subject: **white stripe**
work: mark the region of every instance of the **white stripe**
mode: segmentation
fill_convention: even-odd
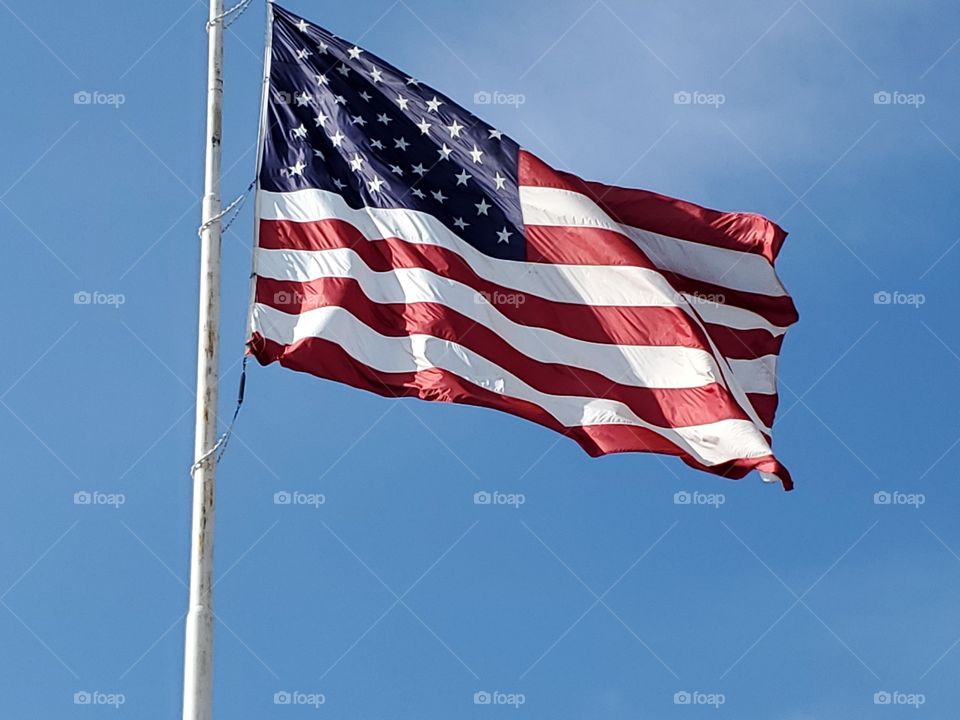
[[[484,255],[462,240],[430,214],[402,209],[350,208],[341,196],[322,190],[307,189],[288,193],[259,192],[262,219],[301,222],[341,219],[351,224],[368,239],[402,238],[405,242],[443,247],[460,255],[479,276],[490,282],[528,294],[559,302],[587,305],[607,305],[631,307],[681,307],[692,313],[685,300],[660,273],[649,269],[625,266],[586,266],[556,265],[503,260]],[[311,270],[310,256],[314,251],[261,251],[258,255],[258,275],[283,280],[308,281]],[[756,313],[726,305],[703,303],[698,305],[696,311],[705,322],[743,330],[764,329],[778,336],[787,328],[775,326]],[[272,262],[269,253],[289,253]]]
[[[290,315],[258,303],[254,308],[255,327],[265,338],[286,345],[311,337],[320,337],[340,345],[354,360],[382,372],[397,373],[421,371],[433,368],[443,369],[475,384],[505,396],[525,400],[541,407],[565,427],[618,424],[642,427],[655,432],[674,443],[705,465],[714,465],[740,458],[762,457],[771,454],[769,446],[753,424],[744,420],[724,420],[703,425],[675,428],[661,428],[644,422],[624,404],[608,399],[546,394],[536,390],[495,364],[459,344],[425,335],[387,337],[375,332],[343,308],[327,307],[311,310],[299,315]]]
[[[598,372],[613,382],[646,388],[694,388],[716,383],[726,386],[713,356],[705,350],[678,346],[640,346],[590,342],[570,337],[548,329],[516,323],[501,312],[480,293],[468,286],[421,268],[399,268],[384,272],[373,271],[354,250],[339,248],[304,255],[297,251],[261,250],[264,259],[258,262],[260,274],[269,277],[278,269],[298,267],[304,278],[352,278],[357,280],[366,296],[378,303],[412,303],[425,302],[441,304],[454,310],[496,333],[521,353],[542,363],[559,363]],[[745,360],[732,367],[736,379],[751,387],[766,387],[761,392],[776,392],[767,363]],[[509,299],[519,304],[525,301],[522,294]]]
[[[585,195],[569,190],[544,187],[523,186],[519,188],[524,225],[599,228],[620,232],[632,239],[654,264],[661,268],[700,281],[732,289],[772,296],[784,296],[788,294],[780,282],[772,266],[763,256],[666,236],[620,223],[611,218],[599,205]]]

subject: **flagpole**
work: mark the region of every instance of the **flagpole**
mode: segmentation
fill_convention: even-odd
[[[189,600],[185,631],[183,705],[183,720],[210,720],[212,713],[213,623],[212,595],[214,507],[216,457],[211,451],[217,440],[217,420],[219,343],[220,261],[221,229],[219,219],[221,211],[220,188],[222,108],[223,18],[223,0],[210,0],[208,25],[207,110],[204,185],[200,239],[200,268],[196,400]]]

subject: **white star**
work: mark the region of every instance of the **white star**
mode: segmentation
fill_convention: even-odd
[[[488,215],[488,211],[492,206],[486,203],[485,198],[481,198],[481,203],[474,205],[477,207],[478,215]]]
[[[462,230],[467,228],[470,223],[466,223],[462,218],[454,218],[454,225]]]
[[[421,177],[425,175],[427,171],[421,163],[417,165],[412,167],[412,172],[413,172]]]
[[[445,142],[438,151],[442,160],[448,160],[450,155],[453,151],[452,149],[447,147]]]
[[[433,126],[429,123],[427,123],[426,119],[422,118],[420,122],[417,126],[421,131],[425,135],[429,134],[430,128]]]
[[[337,72],[338,72],[345,77],[348,76],[349,72],[349,67],[345,65],[341,65],[337,68]]]
[[[361,171],[363,165],[364,159],[360,155],[355,153],[353,158],[350,161],[351,168],[355,171]]]
[[[373,98],[370,94],[365,91],[360,93],[360,97],[365,101],[368,102]]]
[[[301,94],[295,95],[295,101],[298,106],[306,106],[312,99],[312,95],[304,91]]]
[[[373,181],[368,182],[368,187],[371,193],[381,192],[380,191],[381,186],[385,184],[385,182],[377,176],[375,176]]]
[[[385,149],[382,143],[379,139],[375,139],[371,141],[371,147],[381,150]]]
[[[336,186],[338,190],[342,190],[347,186],[337,178],[336,177],[333,181],[334,185]]]
[[[502,140],[502,132],[494,129],[489,129],[489,139],[493,139]]]
[[[328,85],[328,80],[325,74],[317,74],[316,77],[316,81],[318,85]]]
[[[325,159],[325,157],[321,151],[317,149],[313,149],[313,155],[318,158],[323,159]]]
[[[328,49],[328,45],[322,41],[320,41],[317,46],[318,51],[322,54],[326,54]]]
[[[480,150],[474,144],[473,149],[470,153],[474,163],[482,164],[481,158],[484,153]]]
[[[463,127],[463,126],[458,123],[456,119],[454,119],[453,123],[449,126],[447,128],[452,138],[458,138]]]
[[[293,129],[292,132],[293,137],[300,139],[306,138],[307,134],[307,130],[305,126],[301,123],[298,127]]]
[[[403,170],[397,165],[391,165],[391,171],[399,176],[403,177]]]
[[[335,103],[341,105],[346,105],[346,99],[341,95],[337,95],[334,99]]]
[[[335,147],[342,147],[342,141],[347,137],[341,133],[339,128],[336,133],[332,136],[330,136],[330,140]]]
[[[306,32],[308,28],[308,27],[307,23],[302,19],[301,19],[299,23],[295,26],[302,32]]]
[[[442,101],[438,100],[435,95],[432,100],[426,102],[428,112],[438,112],[439,108],[443,103]]]
[[[325,124],[329,118],[327,115],[320,111],[315,118],[315,123],[317,127],[321,126],[321,125],[325,126]]]
[[[411,191],[413,195],[421,199],[425,199],[425,194],[420,190],[417,188],[413,188]]]
[[[496,190],[500,190],[504,189],[504,184],[507,178],[502,177],[498,171],[494,177],[494,181],[496,184]]]
[[[442,204],[447,199],[443,194],[441,190],[430,192],[433,196],[438,202]]]
[[[303,170],[307,167],[300,158],[295,165],[288,168],[288,173],[292,176],[303,176]]]
[[[296,60],[304,60],[313,54],[307,49],[302,49],[296,52]]]
[[[407,77],[406,82],[408,85],[417,86],[419,85],[419,81],[412,77]]]
[[[347,51],[350,58],[355,60],[359,58],[362,52],[362,50],[358,47],[354,46],[354,47]]]
[[[497,232],[498,238],[497,243],[505,243],[509,244],[509,237],[513,234],[508,231],[505,226],[502,231]]]
[[[382,77],[383,79],[382,73],[377,67],[373,67],[370,72],[371,78],[374,83],[382,82]]]
[[[358,115],[351,118],[351,124],[355,125],[359,125],[362,127],[366,125],[366,120],[362,116]]]
[[[466,187],[468,180],[472,179],[473,176],[467,173],[464,168],[460,174],[454,176],[457,180],[457,186],[462,185]]]
[[[397,102],[401,110],[406,111],[409,101],[408,99],[403,97],[402,95],[398,94],[397,97]]]
[[[378,121],[385,125],[387,125],[393,120],[385,113],[384,113],[377,116]]]
[[[406,140],[402,137],[394,140],[395,144],[395,147],[401,149],[402,151],[406,151],[410,144]]]

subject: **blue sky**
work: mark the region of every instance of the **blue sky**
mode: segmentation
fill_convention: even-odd
[[[624,0],[328,3],[288,0],[288,8],[375,52],[460,101],[554,165],[600,181],[642,187],[723,209],[761,211],[790,231],[778,268],[802,315],[783,348],[776,449],[798,483],[791,495],[751,477],[736,483],[697,473],[674,459],[632,454],[594,460],[545,429],[490,411],[381,398],[277,368],[250,367],[247,399],[218,480],[215,711],[218,717],[460,717],[829,719],[885,716],[949,718],[960,701],[960,532],[955,521],[959,420],[955,382],[960,355],[954,283],[960,267],[959,11],[949,2],[628,2]],[[206,43],[200,2],[72,4],[0,0],[0,79],[7,95],[0,139],[0,234],[10,264],[1,290],[12,344],[1,360],[0,414],[6,500],[0,506],[0,714],[6,717],[175,717],[179,714],[188,544],[199,207],[202,179]],[[229,201],[253,179],[265,7],[257,0],[227,33],[223,185]],[[232,410],[244,337],[252,221],[248,205],[224,239],[222,414]],[[520,507],[474,505],[477,491],[523,494]],[[320,506],[274,504],[283,491],[323,495]],[[474,106],[477,92],[522,95],[523,103]],[[714,103],[675,103],[682,92],[714,96]],[[474,704],[484,691],[523,705]],[[675,504],[677,492],[694,493],[707,504]],[[274,704],[283,692],[298,692],[295,704]],[[76,304],[83,292],[99,294],[97,303]]]

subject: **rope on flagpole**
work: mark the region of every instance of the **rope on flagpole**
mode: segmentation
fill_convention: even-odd
[[[251,4],[252,0],[241,0],[237,4],[229,8],[206,23],[206,27],[208,31],[213,24],[222,23],[224,30],[236,21]]]
[[[245,200],[250,191],[255,186],[255,181],[251,181],[246,190],[242,193],[229,204],[225,208],[198,227],[198,235],[202,238],[204,231],[211,226],[221,221],[227,215],[232,212],[235,214],[223,225],[221,232],[226,232],[238,216]]]
[[[191,466],[190,471],[191,476],[216,454],[214,464],[218,464],[224,455],[236,421],[244,400],[246,377],[246,368],[249,355],[244,357],[242,363],[237,401],[234,412],[226,430],[212,447]]]

